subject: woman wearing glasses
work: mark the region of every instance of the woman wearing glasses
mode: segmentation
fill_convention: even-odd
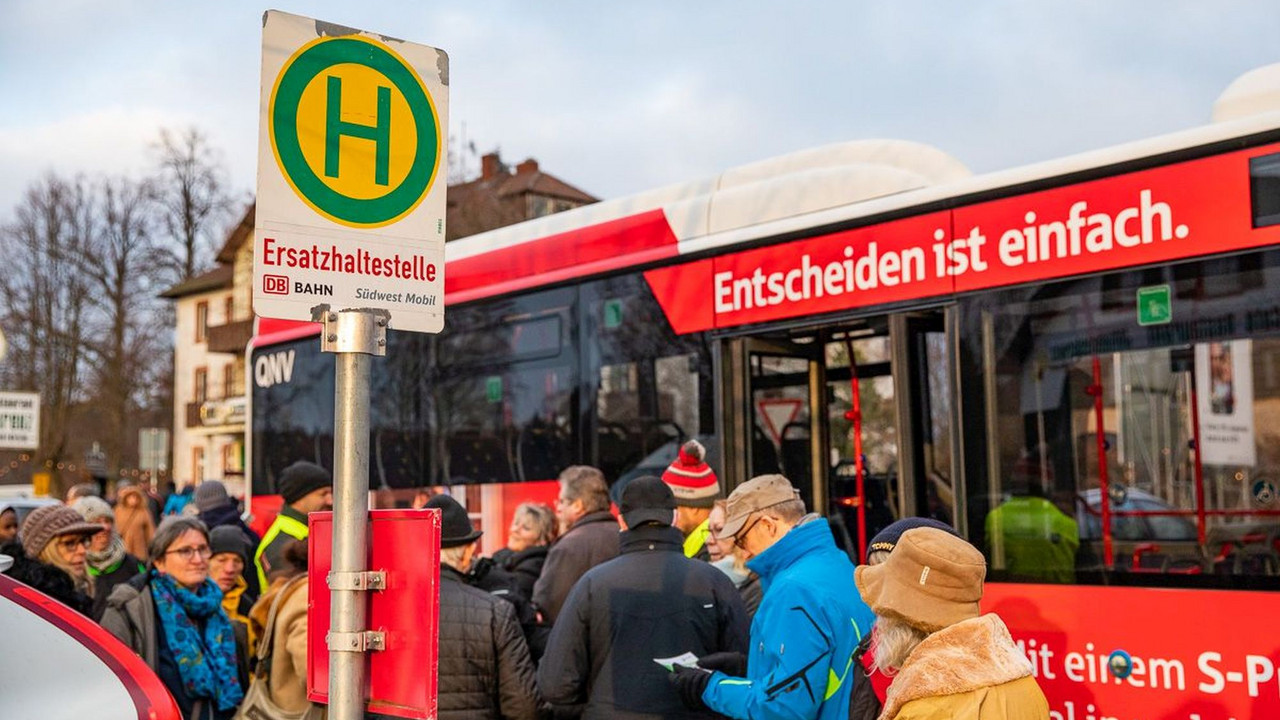
[[[87,550],[91,536],[101,530],[101,525],[88,523],[74,510],[64,505],[51,505],[37,508],[28,515],[21,527],[18,540],[0,549],[0,553],[14,557],[14,564],[7,574],[87,616],[91,615],[93,587],[87,569]]]
[[[186,720],[229,720],[243,696],[237,664],[238,652],[234,630],[221,606],[222,592],[209,575],[210,543],[206,526],[194,517],[169,517],[159,525],[148,549],[152,567],[148,572],[116,588],[109,598],[101,624],[134,650],[155,671],[179,705]]]

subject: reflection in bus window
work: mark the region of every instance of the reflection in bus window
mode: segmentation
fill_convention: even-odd
[[[986,477],[969,477],[970,490],[986,486],[986,493],[971,493],[970,517],[990,512],[1017,497],[1042,497],[1079,527],[1080,545],[1075,567],[1082,572],[1178,575],[1170,583],[1213,583],[1213,577],[1280,573],[1280,508],[1273,479],[1280,473],[1280,310],[1273,288],[1280,285],[1280,252],[1170,266],[1159,270],[1176,301],[1171,323],[1139,326],[1134,299],[1137,289],[1153,282],[1150,271],[1119,273],[1002,292],[984,298],[966,316],[981,341],[965,336],[995,380],[988,385],[986,429],[997,455]],[[996,538],[984,537],[993,572],[1020,575]],[[1100,524],[1106,498],[1111,520],[1109,543]],[[990,517],[980,533],[994,532]]]
[[[594,432],[588,432],[590,462],[600,468],[617,490],[629,479],[643,475],[660,475],[676,457],[679,446],[692,437],[699,439],[707,449],[707,462],[719,473],[719,446],[713,435],[712,373],[710,350],[703,335],[676,336],[647,284],[640,276],[630,275],[588,282],[581,287],[583,336],[594,341],[584,343],[586,391],[592,397]]]
[[[576,358],[566,334],[571,325],[575,294],[572,289],[548,291],[501,302],[470,306],[453,311],[446,333],[440,336],[441,367],[430,396],[433,422],[433,458],[439,485],[483,484],[554,479],[576,456],[573,440],[574,409],[572,401],[577,382]]]

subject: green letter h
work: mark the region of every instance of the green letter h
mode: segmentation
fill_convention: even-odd
[[[377,93],[376,126],[369,126],[341,121],[341,79],[332,75],[327,78],[325,176],[330,177],[339,177],[339,142],[342,135],[374,141],[376,146],[375,165],[375,184],[385,186],[389,184],[390,124],[390,88],[378,86]]]

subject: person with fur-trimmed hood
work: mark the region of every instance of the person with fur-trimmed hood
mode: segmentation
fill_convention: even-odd
[[[716,500],[722,497],[718,477],[705,461],[706,449],[698,440],[690,439],[679,448],[676,460],[664,471],[661,478],[671,489],[676,501],[678,514],[676,526],[684,536],[683,549],[686,557],[711,562],[711,556],[707,544],[709,532],[709,518]]]
[[[857,567],[854,578],[860,594],[877,615],[875,661],[880,671],[895,675],[880,716],[881,720],[1042,720],[1050,715],[1047,702],[1033,675],[1033,665],[1015,645],[1004,622],[994,613],[980,615],[979,607],[986,570],[985,557],[969,543],[944,529],[921,527],[904,532],[885,561],[878,565]]]

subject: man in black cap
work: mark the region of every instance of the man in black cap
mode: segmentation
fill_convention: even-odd
[[[585,704],[582,718],[618,718],[627,720],[711,717],[707,710],[689,711],[667,677],[668,669],[654,660],[692,653],[698,657],[721,652],[745,652],[748,635],[746,616],[738,591],[725,574],[706,563],[684,557],[684,536],[676,526],[676,500],[669,486],[658,477],[641,477],[630,482],[621,494],[621,555],[588,571],[573,588],[556,621],[538,672],[539,690],[558,711]]]
[[[435,495],[425,507],[439,510],[442,517],[439,591],[440,603],[438,652],[438,720],[469,720],[473,718],[500,718],[504,720],[535,720],[539,702],[534,675],[534,669],[521,628],[510,603],[468,584],[465,579],[475,553],[475,543],[482,533],[473,529],[466,510],[449,495]]]
[[[274,578],[291,572],[283,558],[284,549],[294,540],[304,540],[308,535],[307,515],[312,512],[331,510],[333,505],[332,478],[328,471],[316,464],[304,461],[298,461],[285,468],[277,482],[277,488],[283,499],[285,505],[263,537],[254,556],[261,591],[265,592]]]

